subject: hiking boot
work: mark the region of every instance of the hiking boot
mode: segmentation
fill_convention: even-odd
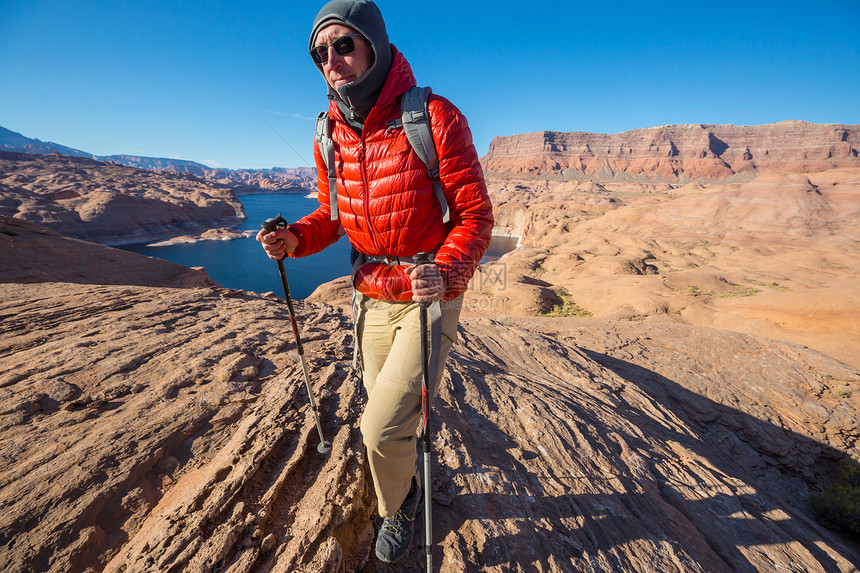
[[[405,555],[412,541],[414,530],[414,520],[422,498],[422,490],[418,476],[413,476],[410,491],[400,508],[392,517],[385,518],[379,531],[376,546],[376,555],[379,560],[388,563],[394,563]]]

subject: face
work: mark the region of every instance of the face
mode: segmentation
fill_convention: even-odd
[[[342,55],[338,54],[332,46],[328,46],[328,61],[322,65],[322,72],[328,84],[335,88],[358,80],[369,68],[373,61],[373,55],[372,46],[361,36],[354,38],[355,49],[348,54]],[[318,33],[314,46],[324,46],[343,36],[348,36],[358,33],[351,28],[340,24],[333,24],[324,28]]]

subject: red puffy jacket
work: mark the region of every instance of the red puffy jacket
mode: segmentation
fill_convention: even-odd
[[[439,247],[435,260],[446,282],[445,300],[453,300],[465,291],[470,279],[489,244],[494,221],[481,167],[465,117],[446,99],[432,94],[429,100],[431,127],[439,158],[441,183],[452,215],[448,224],[442,223],[442,212],[425,165],[413,151],[402,128],[390,128],[391,121],[401,118],[400,96],[416,83],[408,62],[392,45],[392,66],[375,105],[369,113],[360,137],[345,121],[337,105],[330,101],[329,113],[335,150],[339,220],[330,220],[328,172],[317,144],[315,149],[320,205],[317,210],[289,226],[300,242],[292,257],[309,256],[332,244],[345,232],[356,250],[367,255],[409,257],[420,252],[431,252]],[[367,263],[354,275],[354,285],[361,292],[373,298],[397,301],[411,301],[410,281],[401,266],[389,266],[382,263]]]

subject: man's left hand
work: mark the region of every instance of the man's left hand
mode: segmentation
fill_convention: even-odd
[[[437,266],[433,264],[426,264],[417,266],[413,265],[404,269],[411,280],[411,288],[413,295],[413,301],[418,302],[431,302],[440,300],[444,297],[446,290],[442,275]]]

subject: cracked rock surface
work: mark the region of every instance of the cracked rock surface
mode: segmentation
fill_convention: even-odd
[[[352,330],[348,311],[303,301],[296,306],[325,436],[333,450],[322,456],[284,305],[276,297],[221,288],[196,271],[62,237],[26,223],[2,219],[0,272],[0,561],[8,571],[245,572],[282,571],[423,571],[423,521],[419,518],[414,545],[403,562],[385,566],[373,557],[375,501],[357,423],[366,397],[351,363]],[[440,571],[643,571],[647,572],[856,571],[860,556],[855,546],[815,523],[808,495],[827,483],[838,460],[847,453],[859,454],[860,371],[812,350],[749,335],[674,323],[575,319],[465,317],[434,407],[433,500],[434,566]]]

